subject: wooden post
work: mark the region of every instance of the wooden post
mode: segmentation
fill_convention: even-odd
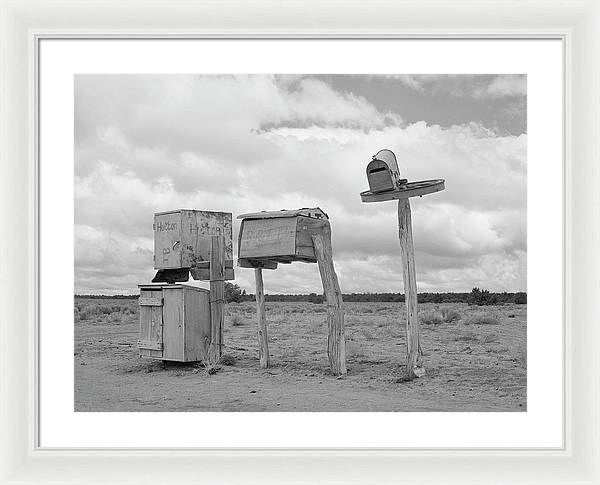
[[[346,365],[344,320],[342,295],[336,273],[333,265],[330,227],[328,223],[320,234],[312,235],[314,247],[327,304],[328,332],[328,356],[331,369],[335,375],[347,375]]]
[[[255,268],[256,295],[258,332],[257,335],[258,337],[260,368],[268,368],[269,364],[269,358],[268,339],[265,312],[265,304],[262,268]]]
[[[421,359],[419,323],[418,318],[418,308],[416,274],[414,255],[414,250],[412,232],[411,211],[409,199],[405,198],[398,201],[398,214],[399,236],[403,268],[403,275],[405,294],[405,300],[407,316],[406,328],[407,346],[407,378],[421,377],[425,373],[420,361]]]
[[[211,340],[209,354],[209,359],[212,364],[216,363],[222,354],[224,314],[224,263],[225,255],[224,238],[221,236],[211,236],[210,265],[210,300],[211,322]]]

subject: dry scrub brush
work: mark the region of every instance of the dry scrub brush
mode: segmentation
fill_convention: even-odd
[[[447,308],[442,308],[440,311],[442,318],[444,322],[449,323],[460,320],[461,319],[461,315],[458,311],[453,308],[451,308],[445,307]]]
[[[244,321],[239,314],[233,314],[231,317],[231,325],[234,326],[240,326],[244,325]]]
[[[477,312],[470,315],[463,321],[467,325],[496,325],[500,324],[500,318],[498,314],[494,313]]]
[[[444,320],[440,312],[432,311],[426,311],[419,315],[419,319],[422,324],[429,325],[438,325],[444,323]]]
[[[461,316],[459,312],[452,308],[443,308],[438,311],[429,310],[424,312],[419,315],[420,322],[426,325],[438,325],[444,323],[449,323],[460,320]]]

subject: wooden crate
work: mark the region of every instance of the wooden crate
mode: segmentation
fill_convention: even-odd
[[[209,291],[205,289],[181,284],[171,284],[169,285],[140,285],[140,295],[139,299],[140,311],[140,334],[138,342],[139,353],[140,357],[183,362],[206,360],[210,340],[211,324]]]
[[[223,236],[225,241],[225,255],[226,279],[233,279],[232,213],[181,209],[172,211],[156,213],[154,217],[154,268],[160,270],[193,269],[192,276],[196,279],[208,279],[208,265],[210,258],[210,236]]]
[[[239,266],[255,267],[260,266],[273,269],[277,263],[290,263],[294,261],[317,262],[312,237],[328,223],[326,214],[320,208],[306,208],[304,209],[253,213],[237,216],[242,219],[238,241],[238,262]]]

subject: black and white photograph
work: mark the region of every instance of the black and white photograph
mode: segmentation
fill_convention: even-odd
[[[75,74],[74,81],[74,408],[75,412],[526,412],[527,408],[527,80],[526,74]]]

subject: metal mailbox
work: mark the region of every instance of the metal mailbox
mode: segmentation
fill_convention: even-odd
[[[368,164],[366,169],[368,182],[372,193],[376,193],[399,189],[399,188],[408,181],[400,178],[400,174],[396,158],[394,153],[386,148],[378,152],[372,157],[372,161]]]

